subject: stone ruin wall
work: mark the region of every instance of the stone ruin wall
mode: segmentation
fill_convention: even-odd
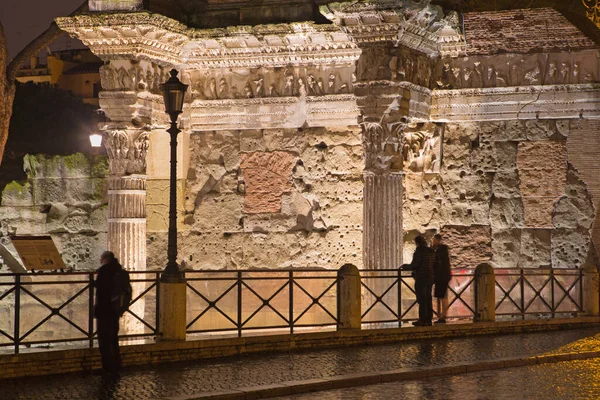
[[[362,266],[362,174],[363,168],[362,147],[359,127],[334,129],[316,128],[195,132],[190,135],[190,167],[185,184],[180,229],[179,257],[189,268],[202,269],[338,267],[347,262]],[[149,224],[148,267],[164,265],[166,261],[167,225],[165,220],[162,224]],[[154,192],[161,192],[162,182],[149,180],[148,199],[155,198]],[[149,221],[154,210],[149,203]]]
[[[440,174],[405,174],[404,222],[405,240],[404,257],[409,260],[415,245],[411,243],[418,231],[429,236],[441,231],[452,250],[454,267],[473,267],[482,262],[490,262],[497,268],[534,267],[572,268],[583,266],[587,259],[595,213],[592,195],[600,180],[594,170],[593,158],[600,150],[590,141],[586,141],[585,136],[598,135],[598,125],[576,120],[528,120],[520,121],[465,123],[448,123],[444,127],[443,156]]]
[[[24,168],[28,179],[24,182],[11,182],[3,189],[0,207],[0,241],[10,249],[8,235],[25,236],[29,235],[40,236],[50,235],[62,257],[67,268],[78,270],[94,270],[98,268],[98,258],[100,253],[106,249],[107,219],[107,203],[105,181],[108,171],[107,161],[105,157],[94,158],[79,153],[68,156],[27,155],[24,160]]]

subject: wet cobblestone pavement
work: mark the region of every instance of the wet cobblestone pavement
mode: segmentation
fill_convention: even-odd
[[[418,381],[398,382],[319,392],[317,396],[315,393],[279,398],[275,400],[347,400],[425,399],[430,400],[514,400],[519,399],[538,400],[596,399],[600,398],[600,359],[564,362],[517,368],[427,379]]]
[[[598,350],[600,346],[600,327],[576,330],[544,333],[428,340],[385,345],[353,347],[266,355],[267,354],[170,364],[149,368],[137,367],[124,370],[118,382],[107,383],[101,376],[93,374],[78,374],[0,381],[0,399],[149,399],[250,386],[264,385],[286,381],[319,378],[356,373],[372,372],[493,359],[501,357],[522,357],[554,352]],[[463,382],[465,378],[478,386],[477,375],[462,375],[457,377],[440,378],[434,382],[402,383],[404,390],[437,390],[440,381]],[[384,399],[391,397],[365,394],[365,397],[327,397],[333,399],[341,398]],[[512,373],[503,371],[493,371],[492,375]],[[349,389],[348,393],[360,392],[360,388]],[[472,398],[494,398],[486,396],[477,397],[476,392]],[[482,390],[487,388],[482,380]],[[423,398],[419,395],[408,398]],[[306,396],[301,399],[315,398]],[[329,396],[340,396],[334,393]]]

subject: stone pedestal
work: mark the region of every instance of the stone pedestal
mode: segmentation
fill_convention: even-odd
[[[365,171],[364,176],[365,183],[363,208],[364,218],[363,248],[364,252],[364,265],[366,269],[389,269],[398,268],[402,262],[402,242],[403,238],[402,227],[402,200],[403,190],[401,173],[378,174]]]
[[[495,275],[492,267],[488,264],[481,264],[477,266],[475,273],[475,311],[474,322],[495,322],[495,309],[496,305],[495,300]]]
[[[160,341],[181,340],[186,340],[186,285],[185,281],[171,282],[160,281],[160,291],[159,311],[159,333],[158,337]]]
[[[600,315],[600,283],[599,274],[596,266],[590,265],[585,267],[583,292],[583,305],[584,313],[589,316],[596,316]]]
[[[337,295],[338,317],[339,321],[338,326],[338,330],[361,329],[361,279],[359,271],[357,267],[351,264],[346,264],[339,269],[338,273],[339,281],[337,287]]]

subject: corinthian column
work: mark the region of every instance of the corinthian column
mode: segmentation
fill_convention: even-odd
[[[111,130],[105,131],[105,144],[109,158],[110,176],[108,182],[108,205],[109,209],[108,222],[108,248],[115,253],[124,267],[130,270],[142,271],[146,269],[146,156],[149,145],[148,132],[137,130],[125,130]]]
[[[379,122],[361,122],[365,163],[364,177],[365,183],[363,197],[363,210],[364,216],[363,227],[363,259],[364,267],[368,269],[385,269],[398,268],[402,261],[402,243],[403,239],[402,224],[402,198],[403,194],[402,173],[402,132],[406,125],[403,121],[397,120],[384,116]]]

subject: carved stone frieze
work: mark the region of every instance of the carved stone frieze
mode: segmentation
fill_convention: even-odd
[[[163,67],[146,61],[137,62],[139,61],[119,60],[121,61],[114,61],[100,68],[100,73],[103,90],[110,91],[123,91],[148,92],[156,94],[160,94],[159,85],[169,79],[168,68]]]
[[[104,131],[104,144],[107,150],[109,161],[109,167],[112,175],[146,174],[146,157],[150,146],[149,132],[144,130],[109,129]]]
[[[209,70],[198,70],[191,72],[191,93],[192,99],[205,100],[242,99],[281,97],[323,96],[327,95],[347,94],[352,92],[352,73],[354,69],[354,65],[338,66],[318,65],[320,66],[302,66],[246,68],[215,69]]]
[[[439,173],[441,164],[441,153],[442,131],[440,127],[432,123],[419,123],[415,124],[410,124],[408,128],[404,130],[403,147],[404,172],[416,172]]]
[[[511,54],[503,54],[491,56],[475,56],[442,60],[436,71],[436,88],[443,89],[488,88],[499,87],[551,85],[581,84],[598,82],[598,60],[599,54],[597,50],[586,50],[573,53],[565,53]]]

